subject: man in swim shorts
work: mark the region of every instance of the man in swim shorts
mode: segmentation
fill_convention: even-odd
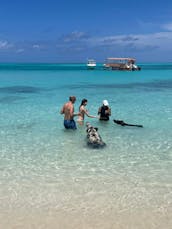
[[[60,113],[63,114],[64,114],[64,127],[67,129],[77,129],[76,124],[74,118],[74,116],[78,116],[80,114],[74,114],[74,104],[76,100],[76,97],[74,96],[70,96],[69,99],[69,101],[63,105],[63,106]]]

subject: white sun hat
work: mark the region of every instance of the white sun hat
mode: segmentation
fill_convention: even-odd
[[[109,106],[109,104],[107,100],[103,100],[103,105],[105,106]]]

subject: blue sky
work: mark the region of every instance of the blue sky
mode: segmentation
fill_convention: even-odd
[[[0,5],[0,62],[51,62],[55,63],[62,62],[85,62],[89,58],[95,58],[97,62],[103,62],[106,57],[135,57],[140,62],[163,62],[168,61],[172,62],[172,0],[161,0],[137,0],[128,1],[124,0],[120,1],[112,0],[48,0],[28,0],[1,0]]]

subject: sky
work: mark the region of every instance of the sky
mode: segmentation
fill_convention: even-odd
[[[85,63],[89,58],[93,58],[98,62],[102,62],[108,57],[134,57],[140,62],[172,62],[172,0],[135,0],[129,1],[123,0],[121,1],[113,0],[38,0],[0,0],[0,62],[17,62],[60,63]]]

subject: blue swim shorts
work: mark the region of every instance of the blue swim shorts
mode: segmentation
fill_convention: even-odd
[[[76,124],[74,120],[64,120],[64,127],[67,129],[77,129]]]

